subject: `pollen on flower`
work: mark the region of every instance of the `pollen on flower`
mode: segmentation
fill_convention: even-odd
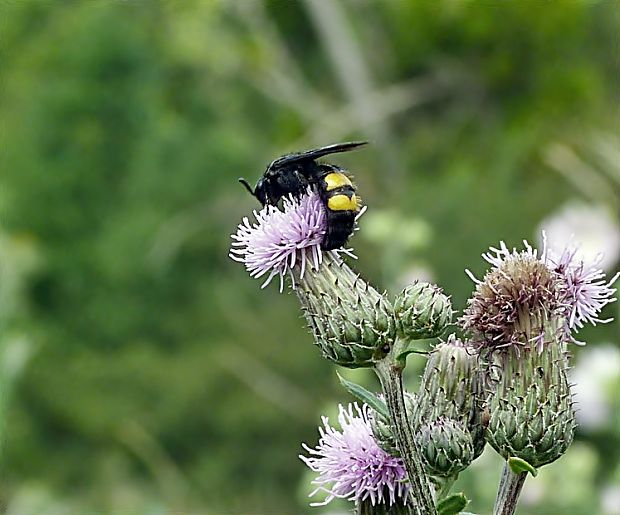
[[[300,197],[289,196],[283,199],[282,209],[268,204],[259,211],[254,211],[255,222],[251,222],[246,216],[239,225],[236,233],[231,236],[233,240],[229,254],[233,260],[243,263],[252,277],[257,278],[267,276],[261,287],[266,287],[274,277],[280,276],[280,291],[282,291],[285,276],[290,275],[294,283],[293,268],[298,267],[299,277],[303,277],[308,268],[318,270],[323,258],[321,244],[327,229],[327,217],[322,201],[317,193],[309,188],[306,194]],[[338,249],[332,252],[352,255],[348,249]]]
[[[369,500],[372,505],[383,505],[392,506],[398,502],[406,504],[409,493],[406,470],[401,459],[392,456],[380,448],[373,437],[368,406],[364,404],[361,408],[356,404],[349,404],[347,408],[339,405],[338,421],[341,427],[340,431],[331,426],[327,417],[322,418],[323,426],[319,427],[320,439],[316,449],[303,445],[309,456],[299,455],[300,459],[313,471],[319,473],[312,483],[317,487],[310,495],[311,497],[320,492],[327,494],[323,502],[311,504],[315,506],[326,505],[336,497],[358,502]]]

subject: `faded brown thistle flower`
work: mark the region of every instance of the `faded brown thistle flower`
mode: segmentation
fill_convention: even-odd
[[[482,255],[492,266],[481,282],[467,271],[476,284],[476,289],[469,301],[460,322],[463,329],[474,335],[473,343],[480,348],[494,350],[514,346],[536,347],[540,350],[547,325],[552,319],[565,316],[567,306],[564,301],[566,286],[561,276],[550,268],[546,261],[545,251],[539,256],[538,251],[525,242],[525,251],[510,251],[502,241],[499,249],[491,248],[491,252]]]

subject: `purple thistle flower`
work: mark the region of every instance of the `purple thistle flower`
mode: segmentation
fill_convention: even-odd
[[[567,321],[569,329],[577,331],[587,323],[594,325],[598,323],[609,323],[612,319],[602,319],[598,317],[602,309],[608,304],[617,300],[613,295],[617,290],[611,287],[620,276],[620,272],[616,273],[609,281],[605,281],[605,273],[598,266],[603,256],[601,255],[593,262],[587,263],[577,257],[578,247],[568,245],[558,258],[549,258],[555,270],[562,276],[566,284],[565,296],[568,309],[568,317]]]
[[[369,407],[365,404],[360,408],[355,402],[346,408],[339,404],[338,421],[342,430],[339,431],[330,425],[327,417],[322,417],[323,427],[319,427],[320,439],[317,448],[313,449],[304,444],[303,446],[310,456],[299,456],[310,469],[319,474],[312,483],[318,487],[309,495],[313,496],[319,492],[324,492],[328,495],[323,502],[310,504],[314,506],[326,505],[336,497],[358,502],[369,500],[373,506],[381,504],[391,506],[397,503],[406,503],[409,495],[409,487],[406,470],[402,459],[394,457],[379,447],[373,437],[369,413]]]
[[[326,213],[321,199],[315,191],[309,188],[306,194],[300,197],[289,196],[283,199],[282,211],[275,206],[266,205],[259,211],[254,211],[255,223],[244,217],[233,237],[229,256],[234,260],[244,264],[252,277],[257,278],[268,275],[261,287],[266,287],[276,275],[280,277],[280,291],[283,290],[284,277],[288,274],[294,280],[292,270],[296,265],[300,267],[300,275],[302,279],[308,266],[317,271],[322,261],[321,243],[327,229]],[[330,252],[343,253],[355,257],[348,249],[338,249]]]

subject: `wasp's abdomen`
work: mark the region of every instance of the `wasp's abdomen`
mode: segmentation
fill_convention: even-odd
[[[355,189],[350,179],[342,173],[336,172],[331,172],[323,178],[326,204],[330,211],[352,211],[357,212],[359,209],[358,200],[355,194]]]
[[[351,181],[345,174],[337,172],[330,172],[322,178],[325,184],[325,190],[329,192],[330,191],[343,187],[349,187],[353,188],[353,185]]]
[[[345,174],[338,172],[331,172],[323,176],[322,180],[323,184],[320,190],[326,207],[327,217],[327,232],[322,243],[323,250],[330,250],[342,247],[347,241],[354,229],[356,216],[359,209],[359,204],[358,199],[355,193],[355,188],[350,180]]]

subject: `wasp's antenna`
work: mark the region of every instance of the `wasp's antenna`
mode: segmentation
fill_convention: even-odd
[[[238,180],[247,190],[252,196],[256,197],[255,191],[251,188],[250,184],[243,178],[239,178]]]

